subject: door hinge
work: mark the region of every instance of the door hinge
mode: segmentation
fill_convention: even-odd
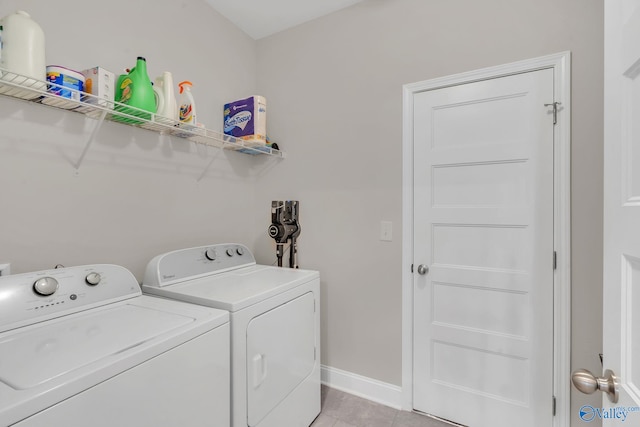
[[[551,106],[553,109],[553,124],[556,125],[557,123],[557,117],[558,109],[558,105],[562,105],[561,104],[560,102],[552,102],[554,103],[544,104],[545,107],[547,107]]]
[[[555,250],[553,253],[553,269],[556,270],[557,268],[557,253]]]
[[[552,398],[552,416],[556,416],[556,398],[554,395]]]
[[[414,264],[411,264],[411,273],[415,272],[414,271]]]

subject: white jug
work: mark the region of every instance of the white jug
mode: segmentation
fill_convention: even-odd
[[[0,19],[0,69],[0,79],[43,90],[45,89],[46,72],[45,49],[45,38],[43,30],[36,22],[32,20],[29,14],[23,11],[18,11]],[[0,93],[5,93],[27,99],[32,99],[41,95],[27,91],[13,91],[0,90]],[[15,74],[33,78],[29,79],[17,76]],[[7,89],[6,85],[0,89]]]
[[[161,76],[156,78],[154,84],[154,90],[156,97],[156,106],[157,104],[156,114],[174,121],[178,121],[179,117],[177,104],[173,85],[172,74],[166,70]]]

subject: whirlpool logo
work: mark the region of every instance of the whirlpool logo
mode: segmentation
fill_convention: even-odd
[[[590,422],[596,419],[616,419],[624,422],[631,413],[640,412],[640,407],[622,407],[600,408],[596,408],[589,405],[585,405],[580,408],[579,414],[581,419],[586,422]]]

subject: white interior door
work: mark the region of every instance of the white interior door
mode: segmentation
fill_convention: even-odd
[[[640,425],[640,194],[640,0],[609,0],[605,3],[605,113],[604,240],[603,327],[604,367],[619,375],[619,400],[615,403],[603,396],[603,407],[601,411],[584,408],[580,414],[585,421],[589,418],[603,418],[603,426]]]
[[[553,114],[547,105],[554,103],[553,70],[542,70],[422,92],[414,95],[413,118],[414,223],[413,350],[413,401],[415,409],[472,427],[550,426],[552,421],[553,358]]]

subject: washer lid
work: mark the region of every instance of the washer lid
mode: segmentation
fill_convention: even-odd
[[[11,425],[49,407],[146,362],[201,335],[220,327],[228,328],[229,312],[167,299],[141,295],[136,297],[46,320],[0,333],[0,426]],[[229,346],[228,339],[219,344]],[[130,396],[135,400],[141,396]]]
[[[159,288],[158,287],[142,285],[143,292],[151,293],[171,298],[235,312],[300,285],[320,277],[317,271],[276,267],[259,265],[249,266],[211,276],[191,280]]]
[[[16,330],[0,336],[0,381],[14,389],[21,390],[28,389],[45,383],[70,372],[138,346],[160,335],[193,322],[193,318],[169,312],[160,311],[140,306],[127,304],[83,313],[83,316],[71,316]]]

